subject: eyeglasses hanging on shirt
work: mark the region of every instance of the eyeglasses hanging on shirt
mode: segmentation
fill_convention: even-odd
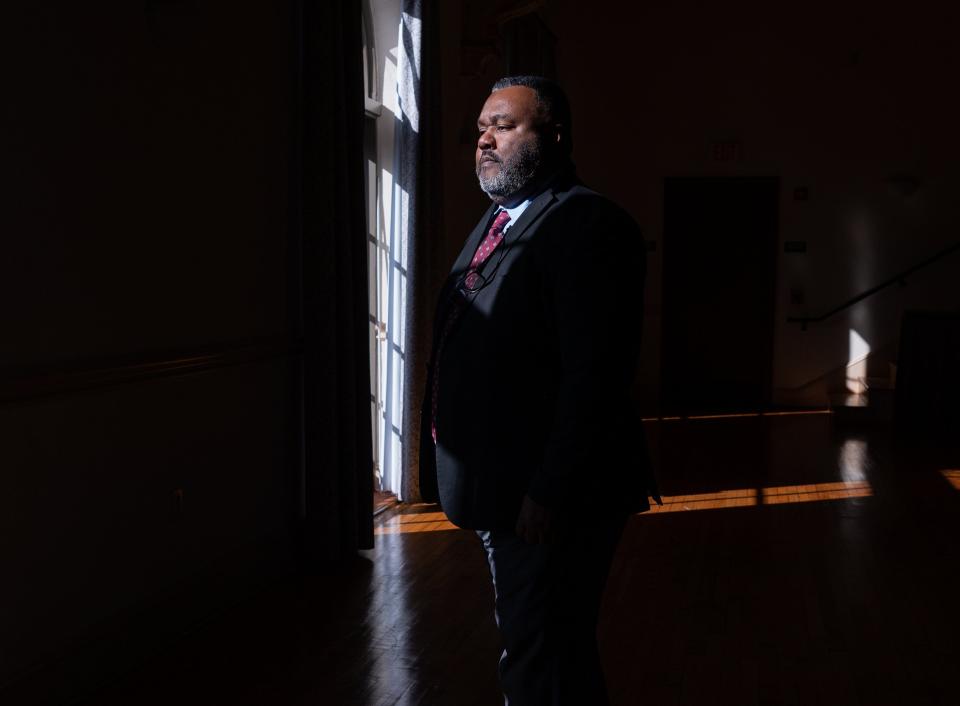
[[[496,216],[487,234],[477,250],[467,270],[460,275],[455,286],[463,295],[474,294],[478,292],[490,282],[503,260],[508,248],[504,243],[506,227],[510,220],[510,215],[505,210],[501,210]],[[485,275],[480,271],[496,251],[497,258],[492,270]]]

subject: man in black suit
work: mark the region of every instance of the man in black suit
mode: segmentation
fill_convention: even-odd
[[[607,703],[595,634],[601,596],[614,552],[628,515],[649,508],[647,494],[655,495],[641,422],[630,395],[639,353],[646,251],[637,225],[625,211],[580,183],[573,170],[570,107],[562,89],[544,78],[524,76],[498,80],[479,117],[475,168],[480,185],[493,203],[465,244],[442,291],[434,327],[433,353],[422,413],[421,440],[421,491],[426,501],[439,501],[452,523],[477,531],[485,549],[495,588],[495,615],[505,647],[500,662],[501,684],[509,706],[588,705]]]

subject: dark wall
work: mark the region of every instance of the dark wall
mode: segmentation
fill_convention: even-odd
[[[200,344],[285,331],[284,278],[290,78],[289,19],[282,3],[155,2],[119,3],[43,8],[21,20],[21,51],[6,106],[13,157],[5,159],[8,172],[16,176],[16,197],[11,202],[21,235],[11,239],[3,285],[18,299],[6,317],[4,363],[20,363]]]
[[[291,365],[283,350],[289,334],[287,280],[294,39],[292,3],[160,1],[42,4],[4,19],[14,39],[4,85],[4,171],[13,178],[3,210],[5,254],[0,258],[3,332],[0,348],[0,446],[5,487],[0,534],[5,577],[0,592],[0,686],[50,665],[158,606],[177,601],[171,630],[235,599],[247,587],[281,568],[289,551],[294,504],[290,490]],[[176,364],[202,350],[206,363],[187,374],[176,374]],[[130,383],[128,366],[148,362],[163,376],[145,369]]]

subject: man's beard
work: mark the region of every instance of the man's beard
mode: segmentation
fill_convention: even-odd
[[[508,160],[501,160],[491,153],[483,153],[498,162],[499,168],[496,174],[488,179],[483,176],[482,165],[478,165],[476,171],[480,187],[493,201],[498,202],[516,194],[529,185],[539,171],[542,161],[542,153],[540,139],[538,137],[530,142],[524,143]]]

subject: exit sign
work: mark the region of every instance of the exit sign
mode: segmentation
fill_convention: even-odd
[[[736,162],[740,161],[742,154],[742,149],[740,141],[720,141],[712,143],[711,148],[712,160],[718,162]]]

